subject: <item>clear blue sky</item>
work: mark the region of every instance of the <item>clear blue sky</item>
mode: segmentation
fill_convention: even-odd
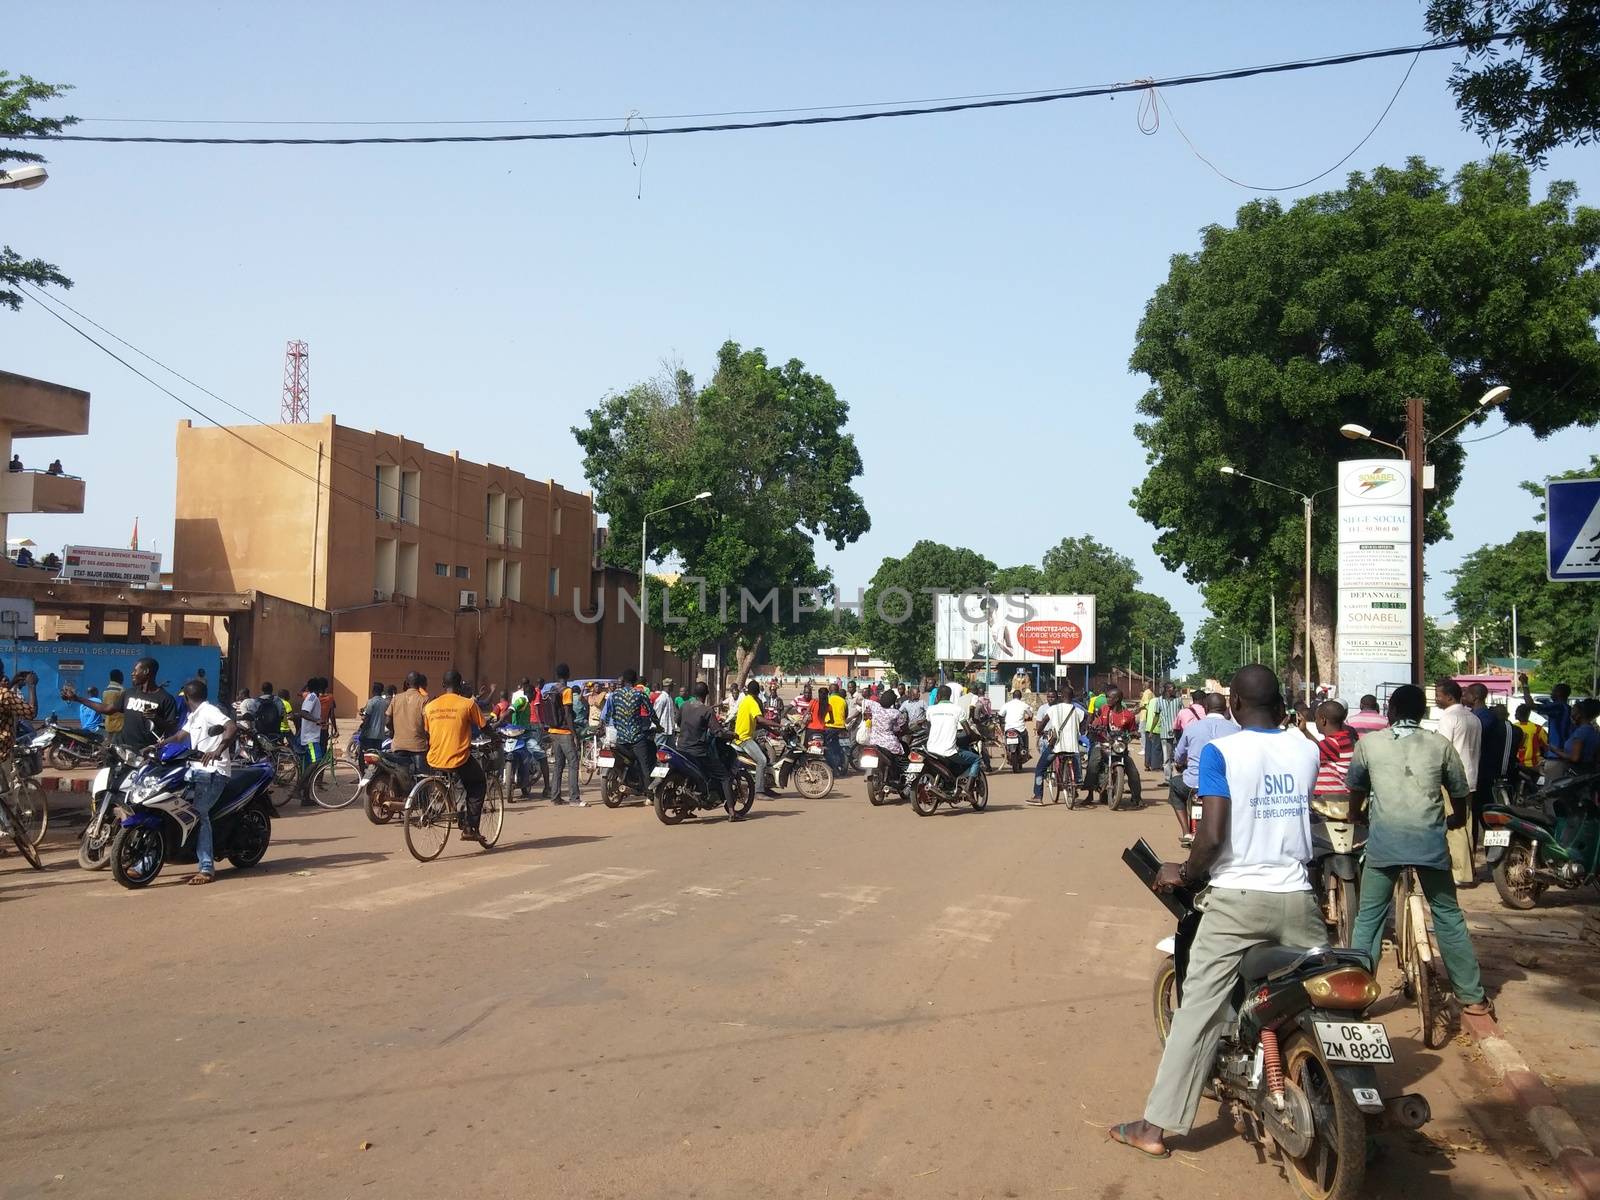
[[[1200,164],[1170,127],[1141,136],[1133,95],[946,117],[654,140],[639,183],[624,142],[361,148],[54,146],[45,189],[0,194],[0,233],[14,248],[55,261],[76,281],[69,302],[253,414],[276,419],[285,339],[311,343],[313,410],[583,487],[571,425],[600,396],[651,374],[670,356],[703,376],[725,337],[806,361],[850,401],[872,533],[830,561],[847,591],[922,536],[974,547],[1001,564],[1036,560],[1061,535],[1091,533],[1127,553],[1194,629],[1202,615],[1198,592],[1161,567],[1127,499],[1145,464],[1131,427],[1144,380],[1126,370],[1135,326],[1170,257],[1252,197]],[[1044,4],[862,3],[557,5],[374,3],[189,4],[86,3],[23,6],[8,14],[5,69],[77,85],[65,109],[84,117],[383,120],[615,116],[892,100],[1108,82],[1414,42],[1423,39],[1421,3]],[[58,455],[90,480],[84,516],[16,518],[11,536],[125,545],[135,513],[145,541],[170,547],[175,404],[36,310],[0,315],[0,367],[89,389],[95,397],[91,437],[20,446],[30,460]],[[1193,141],[1228,173],[1261,184],[1286,184],[1328,168],[1366,133],[1406,68],[1394,60],[1168,92]],[[1528,526],[1533,508],[1515,482],[1585,463],[1592,430],[1541,443],[1516,430],[1474,447],[1454,513],[1455,541],[1430,551],[1429,611],[1441,612],[1449,570],[1469,550]],[[1346,166],[1306,192],[1339,185],[1345,173],[1419,153],[1448,170],[1486,150],[1458,125],[1444,53],[1424,56],[1384,126]],[[1600,156],[1571,150],[1553,155],[1546,177],[1576,179],[1584,201],[1600,203]],[[966,480],[930,505],[926,481],[965,462]]]

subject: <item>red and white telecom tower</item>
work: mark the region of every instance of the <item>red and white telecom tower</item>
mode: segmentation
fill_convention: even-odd
[[[284,423],[309,423],[310,405],[309,378],[309,350],[305,340],[291,340],[286,345],[280,421]]]

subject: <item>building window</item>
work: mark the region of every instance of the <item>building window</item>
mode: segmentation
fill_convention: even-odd
[[[395,592],[397,564],[397,541],[392,538],[376,538],[375,543],[375,552],[373,586],[375,600],[386,600]]]
[[[395,554],[394,577],[394,593],[398,596],[415,596],[417,592],[417,544],[413,542],[401,542],[399,549]]]
[[[436,576],[449,578],[451,573],[449,564],[442,562],[436,562],[434,566],[434,572]]]
[[[506,508],[506,497],[503,492],[491,491],[486,494],[485,523],[485,538],[494,544],[503,544],[505,540]]]
[[[455,578],[463,580],[470,579],[470,570],[468,566],[462,565],[456,565],[454,569]]]
[[[411,470],[402,470],[400,474],[399,516],[401,521],[410,524],[419,524],[421,471]]]
[[[552,532],[553,536],[560,537],[562,530],[562,509],[560,505],[555,505],[552,522]]]
[[[548,574],[549,584],[549,592],[550,596],[555,597],[559,595],[559,567],[551,567]]]
[[[486,563],[485,583],[484,588],[486,605],[492,606],[498,603],[503,596],[504,588],[504,578],[505,560],[498,558],[489,558]]]
[[[379,463],[375,468],[375,493],[376,513],[379,519],[392,521],[400,519],[400,473],[398,467]]]
[[[505,585],[505,599],[512,601],[522,601],[522,563],[517,561],[511,561],[506,564]]]
[[[514,548],[520,548],[523,543],[523,522],[524,502],[522,496],[513,496],[508,501],[506,513],[506,529],[509,545]]]

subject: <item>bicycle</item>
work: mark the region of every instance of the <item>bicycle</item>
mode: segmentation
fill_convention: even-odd
[[[35,778],[30,777],[17,770],[14,764],[6,764],[0,775],[0,790],[7,798],[9,809],[8,818],[13,820],[12,828],[28,841],[30,847],[37,848],[42,842],[48,826],[49,815],[47,795]]]
[[[588,785],[600,771],[599,756],[601,738],[592,734],[583,737],[580,758],[580,768],[582,783]]]
[[[18,807],[16,795],[9,787],[0,791],[0,831],[9,835],[22,855],[35,870],[43,870],[43,865],[37,849],[38,842],[42,839],[47,817],[47,810],[35,836],[30,814]],[[22,790],[23,796],[35,791],[42,802],[43,792],[36,784]]]
[[[1396,962],[1403,976],[1402,988],[1406,997],[1418,1006],[1422,1039],[1428,1049],[1440,1049],[1450,1038],[1452,1031],[1442,962],[1434,946],[1429,921],[1429,908],[1413,868],[1407,867],[1396,882],[1393,901]]]
[[[458,819],[465,811],[465,790],[459,778],[452,772],[443,774],[424,774],[415,785],[406,800],[403,813],[404,835],[408,851],[420,862],[432,861],[441,854]],[[499,841],[504,823],[504,797],[500,779],[496,776],[488,778],[479,825],[482,849],[489,850]]]

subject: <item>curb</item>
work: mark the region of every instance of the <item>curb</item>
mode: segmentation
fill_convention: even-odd
[[[41,789],[47,791],[62,791],[76,793],[89,793],[93,781],[92,778],[68,778],[60,776],[41,776],[36,780]]]
[[[1550,1088],[1529,1066],[1518,1050],[1505,1036],[1493,1017],[1462,1014],[1462,1024],[1476,1042],[1495,1075],[1510,1094],[1544,1149],[1560,1167],[1571,1184],[1585,1200],[1600,1200],[1600,1162],[1581,1130]]]

